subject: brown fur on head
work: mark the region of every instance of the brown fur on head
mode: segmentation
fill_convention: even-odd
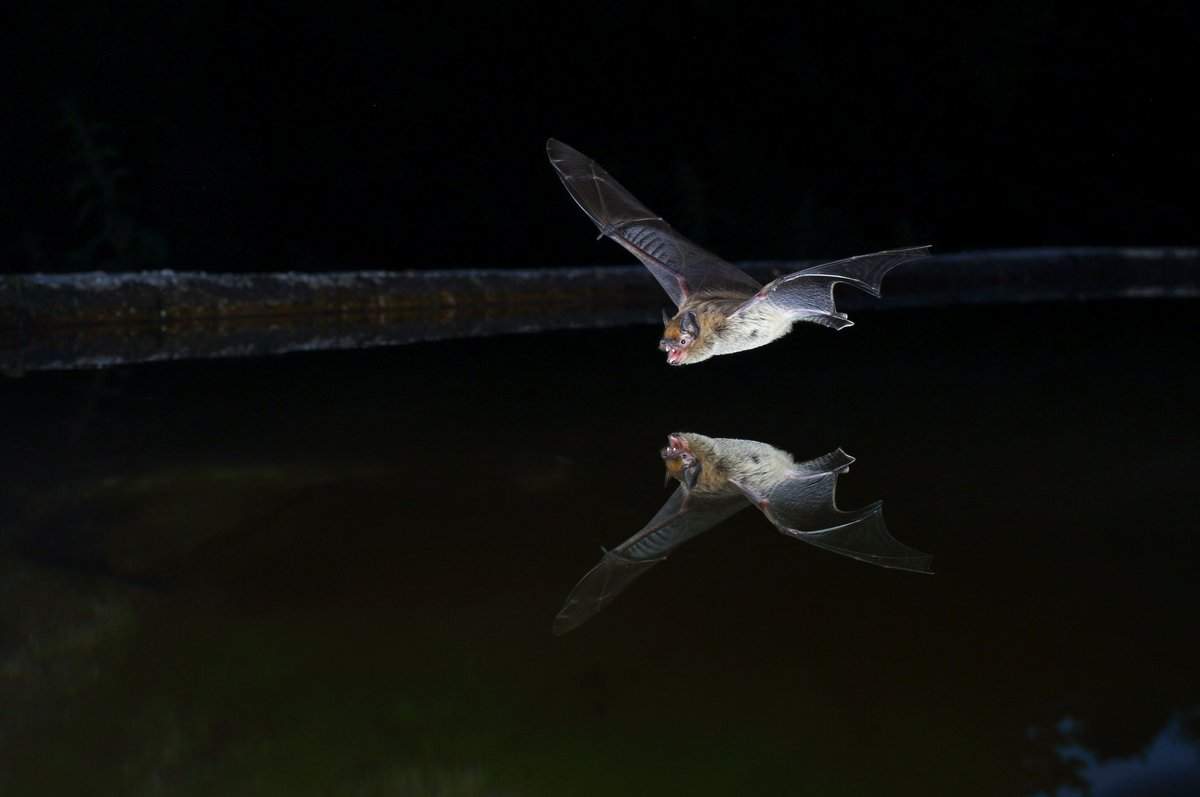
[[[689,490],[704,493],[722,493],[727,491],[727,478],[719,464],[714,458],[714,441],[702,435],[683,432],[669,434],[667,444],[660,452],[666,466],[668,479],[673,478],[685,485]]]
[[[673,319],[663,312],[664,330],[659,346],[660,350],[667,352],[667,362],[672,365],[680,365],[687,361],[702,337],[701,321],[693,310],[680,311]]]
[[[702,463],[693,451],[690,442],[683,433],[675,433],[668,436],[668,443],[660,452],[666,466],[668,478],[674,478],[689,488],[695,487],[702,468]]]

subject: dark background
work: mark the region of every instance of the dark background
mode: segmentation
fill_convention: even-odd
[[[810,325],[772,346],[691,369],[667,369],[647,328],[491,338],[354,352],[27,375],[4,383],[6,544],[24,559],[66,565],[129,578],[129,593],[160,574],[121,564],[161,550],[190,612],[146,618],[127,655],[88,702],[27,702],[18,717],[48,731],[0,748],[21,765],[14,784],[79,778],[88,794],[100,783],[269,783],[254,777],[350,771],[445,743],[445,761],[481,759],[519,785],[554,759],[572,781],[611,794],[640,766],[666,785],[707,779],[706,756],[747,749],[777,726],[779,745],[729,771],[808,779],[807,763],[864,793],[913,788],[906,751],[941,783],[990,785],[1006,793],[1049,792],[1075,773],[1060,752],[1063,717],[1080,721],[1074,740],[1103,760],[1137,755],[1177,716],[1196,740],[1194,534],[1197,385],[1190,304],[1142,301],[903,313],[837,335]],[[29,3],[5,10],[0,129],[0,271],[324,269],[553,266],[634,261],[595,233],[545,162],[544,139],[553,135],[589,154],[674,225],[732,260],[831,257],[928,242],[938,250],[1065,245],[1197,245],[1197,17],[1193,4],[958,3],[934,10],[896,2],[761,11],[747,2],[697,2],[670,7],[613,1],[575,4]],[[842,446],[860,459],[842,488],[846,508],[885,499],[889,526],[907,543],[936,553],[938,572],[901,601],[878,572],[782,542],[747,511],[744,531],[700,539],[575,636],[553,641],[550,620],[574,581],[659,506],[657,447],[673,427],[763,440],[808,457]],[[53,569],[37,591],[10,576],[9,614],[68,631]],[[61,653],[47,634],[28,643],[87,674],[99,670],[94,642]],[[271,769],[262,738],[312,739]],[[373,721],[417,694],[412,718],[379,731]],[[92,593],[76,587],[67,606],[94,618]],[[747,702],[710,711],[711,684]],[[314,605],[316,616],[293,641],[295,618]],[[380,463],[383,477],[361,477],[353,464]],[[145,761],[159,738],[165,763]],[[313,488],[307,465],[333,485]],[[747,586],[726,599],[730,575]]]
[[[6,12],[12,47],[3,121],[5,210],[0,220],[0,266],[5,271],[154,268],[223,270],[551,266],[625,261],[616,247],[589,243],[590,225],[568,198],[545,161],[543,142],[552,135],[588,153],[679,229],[733,260],[840,256],[894,246],[931,242],[938,250],[1049,245],[1168,245],[1196,243],[1198,15],[1194,3],[1105,4],[1076,8],[1044,1],[953,4],[934,9],[898,2],[801,6],[787,12],[716,0],[660,6],[629,2],[541,4],[405,3],[28,3]]]

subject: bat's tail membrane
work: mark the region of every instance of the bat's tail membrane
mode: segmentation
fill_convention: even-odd
[[[834,451],[804,462],[797,463],[795,469],[803,475],[825,473],[830,472],[843,473],[856,459],[849,455],[840,448]]]

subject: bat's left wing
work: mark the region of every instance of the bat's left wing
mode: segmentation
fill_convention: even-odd
[[[816,266],[778,278],[764,287],[732,314],[737,315],[745,312],[756,304],[765,302],[795,319],[813,322],[838,329],[853,325],[846,315],[836,310],[833,292],[835,284],[839,282],[850,284],[876,297],[880,296],[882,279],[892,269],[904,262],[929,255],[930,246],[922,246],[887,251],[853,257]]]
[[[664,289],[677,307],[696,291],[715,292],[735,297],[750,297],[763,286],[744,272],[684,237],[644,205],[592,160],[562,142],[551,139],[547,143],[547,156],[570,195],[599,228],[601,235],[608,236],[637,257],[648,269]]]
[[[641,574],[663,560],[674,550],[692,538],[708,530],[747,506],[745,498],[738,493],[715,497],[696,495],[680,485],[646,527],[614,549],[606,551],[603,558],[574,587],[555,619],[553,628],[556,635],[561,635],[577,627],[602,609]]]
[[[796,466],[786,478],[758,492],[735,482],[744,495],[784,534],[834,552],[880,566],[931,574],[931,556],[902,544],[891,535],[883,521],[881,501],[859,510],[845,513],[836,507],[835,492],[838,477],[854,460],[839,449],[825,456]]]

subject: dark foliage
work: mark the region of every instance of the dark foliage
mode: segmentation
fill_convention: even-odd
[[[928,242],[940,251],[1005,246],[1195,244],[1198,107],[1187,88],[1197,70],[1198,12],[1188,3],[1076,8],[1041,2],[968,4],[932,10],[895,2],[768,11],[716,0],[664,8],[624,2],[546,7],[512,4],[28,4],[6,24],[21,42],[6,105],[6,206],[0,233],[5,271],[63,268],[97,231],[76,228],[70,188],[79,175],[76,139],[61,124],[63,99],[74,98],[86,122],[105,125],[104,142],[122,153],[126,192],[137,201],[123,211],[165,239],[158,251],[173,268],[221,270],[541,266],[622,260],[619,250],[586,244],[588,228],[559,190],[541,146],[555,136],[593,156],[676,227],[731,259],[829,257]],[[141,265],[111,254],[88,261],[94,267]]]

